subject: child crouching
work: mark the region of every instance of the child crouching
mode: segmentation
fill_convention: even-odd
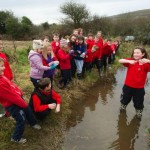
[[[51,89],[51,83],[49,78],[43,78],[39,80],[38,84],[38,88],[34,90],[34,91],[31,96],[29,104],[31,107],[34,113],[37,118],[37,119],[42,120],[51,112],[49,111],[55,109],[56,112],[60,112],[60,108],[61,98],[55,91]]]
[[[31,109],[29,108],[27,104],[22,97],[23,95],[21,90],[12,82],[4,76],[4,68],[5,70],[4,64],[4,60],[0,58],[0,102],[5,108],[5,110],[9,112],[11,116],[15,119],[16,123],[15,129],[11,139],[12,142],[20,143],[24,143],[27,141],[24,137],[23,139],[22,137],[25,127],[26,119],[30,125],[34,128],[36,129],[40,129],[42,128],[38,125],[36,120],[33,114]]]

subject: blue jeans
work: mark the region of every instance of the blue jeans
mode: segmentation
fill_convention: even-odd
[[[79,60],[75,59],[76,69],[77,67],[77,73],[80,73],[78,74],[82,73],[83,64],[83,60]]]
[[[38,121],[34,118],[36,117],[34,116],[32,111],[28,105],[28,107],[24,109],[16,105],[11,105],[13,106],[7,107],[5,108],[15,120],[16,122],[16,124],[14,132],[12,136],[12,137],[14,140],[18,140],[18,142],[21,138],[23,134],[25,127],[26,119],[31,126],[32,126],[36,124],[37,122]]]

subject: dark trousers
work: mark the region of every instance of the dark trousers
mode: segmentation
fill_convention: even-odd
[[[47,117],[46,116],[50,114],[50,109],[49,108],[41,112],[35,112],[35,115],[38,120],[43,120]]]
[[[75,77],[76,70],[76,66],[74,58],[72,58],[71,61],[71,76],[74,77]]]
[[[24,109],[16,105],[11,105],[13,106],[7,107],[5,108],[15,120],[16,122],[16,124],[14,132],[12,136],[13,139],[16,140],[20,140],[23,134],[25,126],[26,121],[28,121],[28,123],[32,126],[36,124],[37,122],[33,113],[29,106],[28,107]]]
[[[51,110],[51,108],[50,110],[49,108],[41,112],[34,112],[35,115],[38,120],[43,120],[47,117],[46,116],[50,114]],[[50,102],[48,103],[50,104],[55,103],[57,102],[53,99],[52,98]]]
[[[93,68],[95,64],[98,70],[98,73],[101,74],[101,69],[102,71],[103,62],[101,58],[100,60],[97,58],[93,60],[92,64],[92,68]]]
[[[105,71],[106,69],[106,68],[108,64],[109,59],[108,61],[109,57],[107,55],[103,55],[102,58],[102,64],[101,68],[105,67],[104,68]]]
[[[64,69],[66,70],[61,70],[61,74],[62,76],[59,82],[59,83],[64,85],[64,88],[67,84],[68,83],[71,81],[71,69]]]
[[[91,72],[92,66],[91,62],[84,62],[82,72],[83,77],[86,71]]]
[[[30,79],[36,89],[38,86],[38,81],[41,79],[35,79],[31,77],[30,78]]]
[[[144,98],[145,92],[144,88],[132,88],[128,86],[124,85],[123,88],[123,93],[121,95],[121,103],[125,105],[128,105],[132,99],[134,104],[135,109],[140,110],[144,108],[144,104],[143,104],[144,102]]]

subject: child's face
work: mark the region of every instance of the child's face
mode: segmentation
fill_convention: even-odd
[[[99,38],[97,37],[95,37],[95,42],[98,42],[99,40]]]
[[[73,34],[77,36],[78,36],[78,30],[74,30]]]
[[[61,47],[63,51],[64,50],[66,52],[68,52],[70,48],[69,47],[68,45],[63,45],[65,46]]]
[[[59,36],[54,36],[53,39],[55,41],[59,41]]]
[[[83,40],[79,40],[79,44],[82,44],[83,42]]]
[[[71,39],[72,42],[75,42],[76,41],[76,37],[74,36],[72,36]]]
[[[146,53],[142,53],[140,49],[134,49],[133,56],[134,59],[137,60],[142,59],[145,54]]]
[[[41,48],[42,49],[37,49],[37,53],[42,54],[43,49]]]
[[[107,41],[107,43],[110,47],[111,44],[111,41]]]
[[[93,36],[89,36],[88,39],[92,40],[93,38]]]
[[[0,61],[0,76],[4,74],[4,68],[5,70],[4,63],[3,61]]]
[[[47,54],[51,54],[52,48],[50,45],[47,49]]]
[[[50,92],[51,87],[51,83],[50,82],[49,86],[45,87],[44,92]]]
[[[97,34],[98,37],[101,37],[102,35],[101,31],[100,33],[99,31]]]
[[[92,47],[91,51],[94,52],[96,51],[96,48],[94,47]]]

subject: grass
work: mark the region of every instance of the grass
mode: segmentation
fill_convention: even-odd
[[[71,105],[73,103],[79,103],[84,100],[85,94],[91,86],[93,86],[99,78],[97,70],[93,70],[93,72],[89,74],[82,80],[73,79],[71,86],[64,90],[59,89],[56,85],[56,82],[54,82],[54,90],[58,92],[61,95],[62,99],[61,111],[58,115],[54,112],[51,113],[44,122],[39,123],[42,127],[42,131],[36,131],[27,125],[24,133],[24,137],[26,137],[28,141],[26,144],[22,145],[15,144],[10,142],[10,138],[14,128],[15,124],[15,123],[12,119],[4,118],[0,120],[1,121],[0,126],[0,142],[1,140],[0,149],[3,150],[7,150],[5,149],[14,150],[19,150],[17,149],[26,150],[39,150],[43,149],[50,150],[59,150],[64,137],[64,132],[66,128],[66,122],[70,115],[72,110]],[[15,42],[19,45],[17,45],[16,53],[14,54],[15,50],[12,49],[12,43],[7,41],[4,41],[5,53],[7,53],[8,54],[11,65],[11,67],[13,71],[15,79],[15,83],[23,90],[25,99],[28,103],[32,90],[33,90],[33,86],[29,78],[29,71],[30,69],[28,59],[28,51],[31,44],[31,42]],[[120,65],[117,63],[119,58],[130,57],[131,53],[131,51],[134,47],[134,43],[128,43],[124,44],[124,42],[120,47],[119,51],[116,57],[116,61],[114,65],[113,66],[112,72],[117,69]]]

